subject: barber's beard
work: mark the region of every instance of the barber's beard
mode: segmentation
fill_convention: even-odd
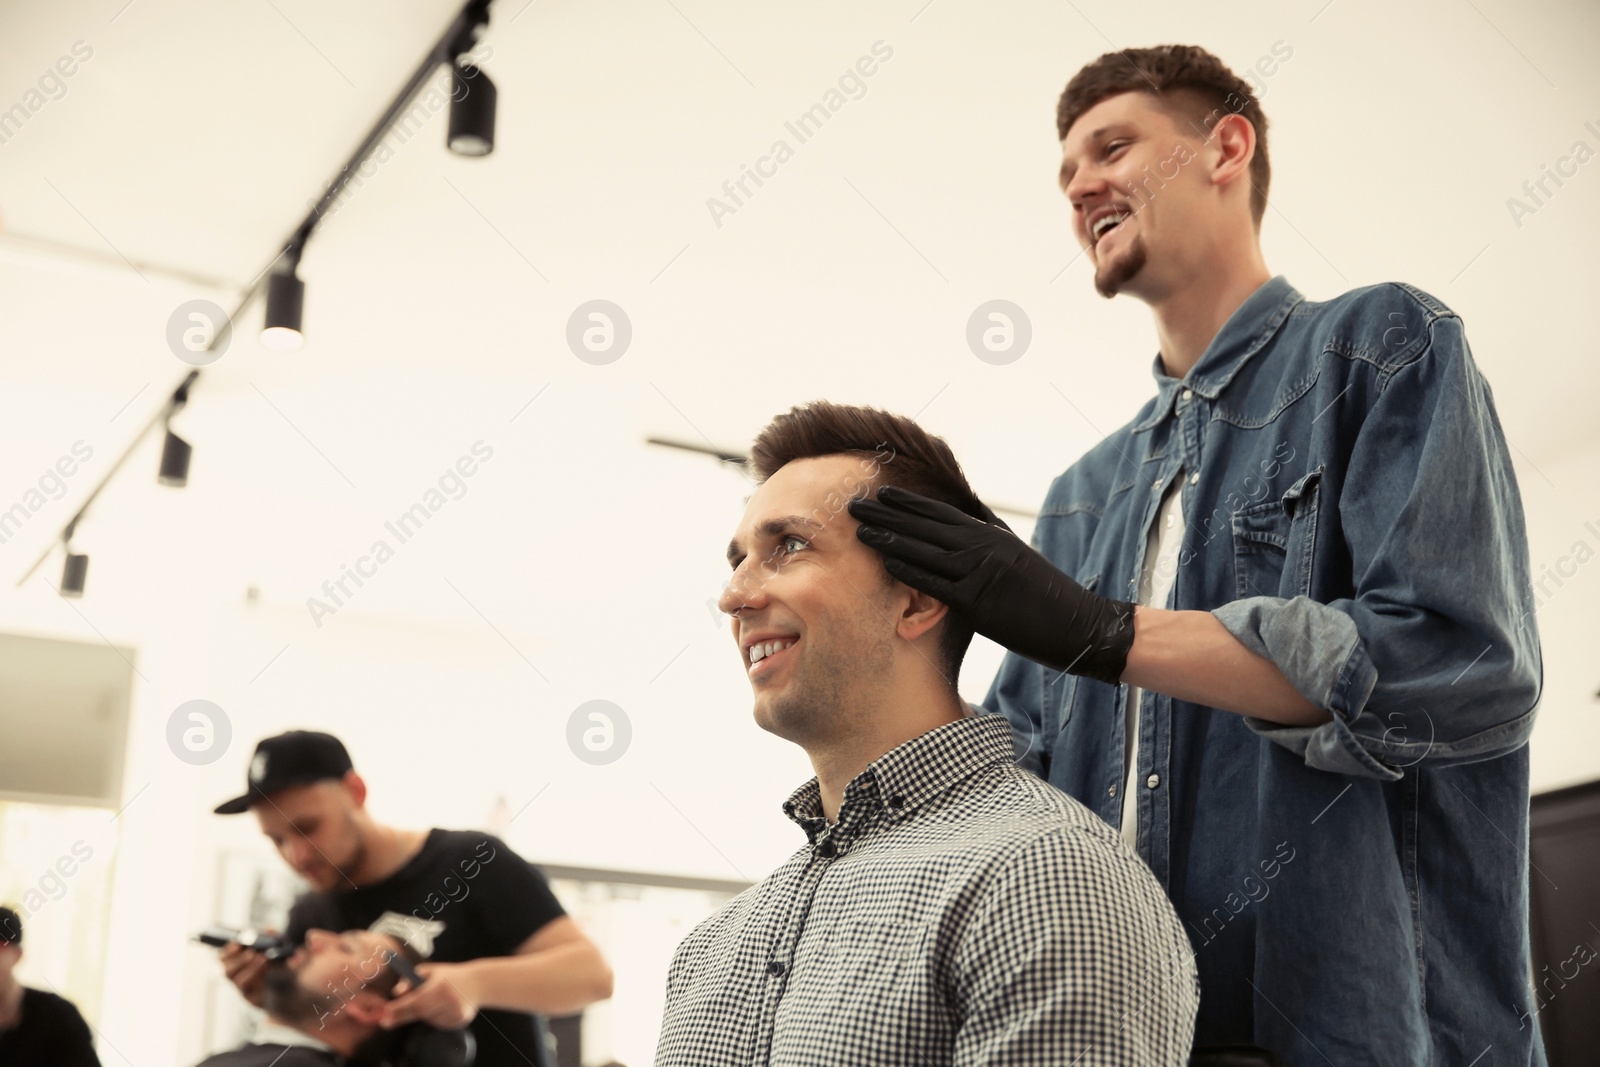
[[[332,864],[339,875],[339,888],[348,888],[356,874],[362,870],[367,857],[367,846],[353,813],[345,814],[346,826],[346,838],[352,842],[351,847],[338,863]]]
[[[1103,297],[1109,299],[1115,296],[1134,278],[1142,271],[1148,258],[1140,234],[1133,234],[1128,241],[1128,247],[1112,257],[1109,263],[1097,266],[1094,281],[1096,291]]]

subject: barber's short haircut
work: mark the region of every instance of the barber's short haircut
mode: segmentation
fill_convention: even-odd
[[[20,917],[17,912],[8,907],[0,906],[0,945],[12,944],[20,947],[22,940],[22,925]]]
[[[946,441],[928,433],[911,419],[878,409],[818,401],[794,407],[773,419],[754,441],[749,468],[762,483],[791,461],[833,455],[853,455],[875,463],[872,497],[882,485],[893,485],[953,506],[973,517],[985,518],[985,509],[972,489]],[[954,690],[960,666],[974,633],[952,613],[946,614],[939,643],[940,671]]]
[[[1249,82],[1237,75],[1216,56],[1202,48],[1188,45],[1166,45],[1108,52],[1080,69],[1069,82],[1057,105],[1058,140],[1063,140],[1075,122],[1087,111],[1108,98],[1135,90],[1152,95],[1180,127],[1201,140],[1208,139],[1218,119],[1238,113],[1251,122],[1256,134],[1255,153],[1250,164],[1251,208],[1254,223],[1258,231],[1265,211],[1271,174],[1268,153],[1268,121]]]

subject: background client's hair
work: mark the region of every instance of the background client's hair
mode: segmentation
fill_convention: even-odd
[[[923,430],[914,420],[878,409],[814,401],[775,417],[754,441],[749,466],[759,482],[764,482],[790,461],[833,455],[853,455],[876,461],[872,497],[882,485],[893,485],[953,506],[975,518],[986,519],[986,511],[972,489],[946,441]],[[974,633],[951,613],[944,618],[939,643],[940,671],[954,690],[959,669]]]
[[[390,997],[399,981],[399,975],[387,962],[374,957],[361,963],[378,963],[375,971],[370,978],[348,967],[337,988],[310,990],[301,984],[299,972],[290,968],[287,960],[275,961],[267,967],[262,991],[264,1010],[287,1023],[299,1027],[316,1024],[330,1013],[342,1010],[345,1001],[359,992],[370,992],[385,998]],[[420,956],[405,944],[399,952],[411,963],[419,962]]]

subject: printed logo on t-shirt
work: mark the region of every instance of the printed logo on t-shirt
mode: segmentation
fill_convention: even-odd
[[[424,919],[392,911],[386,911],[368,927],[370,932],[394,937],[408,944],[422,958],[432,957],[435,940],[447,929],[444,922]]]

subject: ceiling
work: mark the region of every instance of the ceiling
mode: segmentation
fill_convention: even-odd
[[[1054,101],[1072,71],[1110,47],[1194,41],[1256,75],[1271,124],[1272,202],[1262,235],[1268,263],[1314,300],[1393,278],[1427,289],[1463,315],[1519,464],[1537,464],[1594,437],[1600,342],[1579,316],[1599,283],[1600,165],[1585,164],[1533,213],[1514,220],[1506,201],[1582,141],[1600,149],[1600,9],[1581,3],[1243,3],[1230,5],[905,2],[745,4],[652,0],[606,4],[497,0],[482,62],[500,90],[496,152],[476,161],[446,152],[442,109],[366,172],[305,253],[307,347],[287,356],[259,347],[254,307],[175,425],[196,447],[190,488],[179,494],[154,486],[155,444],[148,441],[78,533],[96,554],[90,596],[134,598],[177,582],[202,581],[299,611],[480,440],[495,452],[386,581],[362,589],[355,611],[468,621],[534,599],[545,611],[518,626],[556,649],[577,620],[614,621],[620,603],[702,603],[721,583],[720,553],[747,487],[712,460],[643,445],[653,435],[741,450],[774,413],[818,396],[910,413],[950,440],[981,495],[1033,509],[1052,477],[1148,397],[1154,333],[1143,305],[1095,297],[1055,181]],[[0,550],[6,587],[18,579],[186,370],[165,344],[169,316],[188,299],[234,305],[459,6],[455,2],[109,0],[0,7],[0,106],[28,111],[0,147],[0,509],[20,499],[78,441],[94,455]],[[1033,322],[1031,349],[1006,367],[977,360],[964,340],[971,310],[996,297],[1020,304]],[[624,357],[603,367],[578,360],[565,341],[569,315],[592,298],[622,306],[634,333]],[[804,144],[786,128],[877,48],[875,71]],[[707,206],[783,138],[794,152],[730,213]],[[35,578],[24,596],[54,596]]]

